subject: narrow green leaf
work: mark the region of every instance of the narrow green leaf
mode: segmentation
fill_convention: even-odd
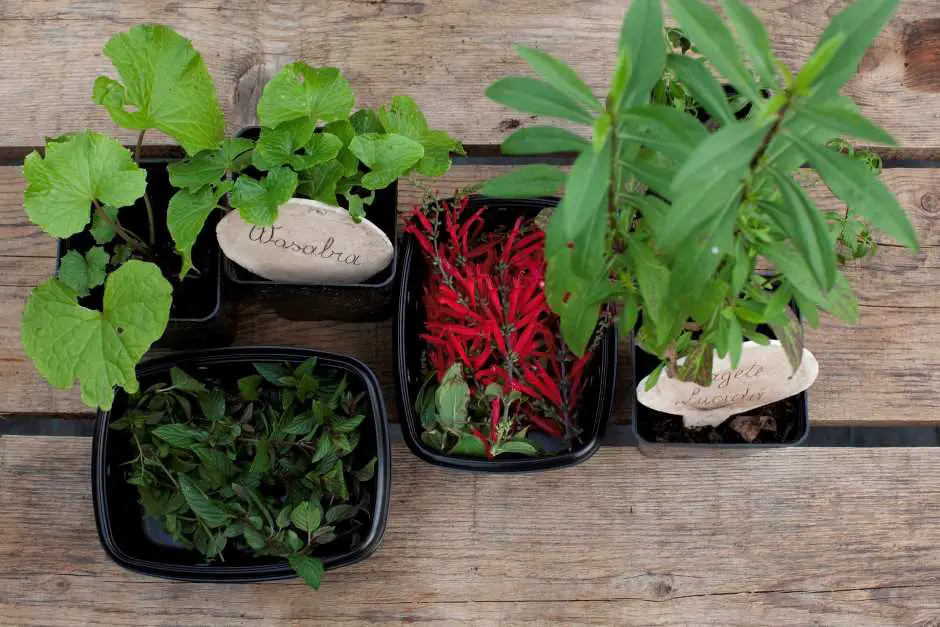
[[[791,140],[797,144],[826,183],[830,190],[854,211],[866,218],[877,228],[904,245],[916,251],[919,249],[915,230],[897,199],[866,166],[824,147],[818,146],[796,135],[790,135]]]
[[[663,36],[663,20],[660,0],[634,0],[630,4],[621,28],[619,46],[621,53],[626,50],[631,63],[629,79],[623,92],[615,95],[620,110],[649,102],[650,94],[661,77],[666,60],[666,48]]]
[[[738,91],[752,102],[758,101],[759,97],[756,85],[740,56],[739,50],[729,30],[715,11],[700,0],[669,0],[669,5],[675,18],[693,44]]]
[[[522,198],[536,196],[549,196],[555,194],[565,183],[567,175],[557,167],[545,164],[529,164],[514,169],[490,179],[481,187],[481,193],[491,197],[506,198]]]
[[[812,122],[822,127],[844,136],[858,138],[880,144],[891,146],[897,146],[895,139],[883,129],[855,111],[829,103],[816,104],[808,103],[797,108],[798,114],[807,118]]]
[[[590,145],[587,140],[564,129],[550,126],[533,126],[519,129],[502,143],[502,152],[507,155],[533,155],[572,152],[579,153]]]
[[[262,379],[261,375],[251,375],[238,379],[238,385],[242,398],[249,401],[256,401],[259,397],[259,389]]]
[[[715,119],[724,124],[734,122],[734,114],[728,102],[728,97],[719,83],[711,74],[701,60],[683,55],[670,54],[667,61],[667,66],[690,92],[696,101]]]
[[[786,354],[794,373],[796,372],[802,361],[804,345],[804,338],[803,329],[798,318],[790,309],[786,309],[786,320],[785,325],[774,321],[769,324],[776,337],[780,342]]]
[[[525,77],[506,77],[495,82],[486,89],[486,96],[490,99],[522,112],[536,115],[561,118],[588,125],[593,124],[593,118],[568,96],[541,80]]]
[[[751,64],[766,86],[770,88],[777,88],[779,84],[776,73],[777,62],[773,54],[769,38],[765,28],[759,19],[742,0],[723,0],[725,11],[735,28],[738,40],[751,60]]]
[[[188,449],[198,443],[205,441],[208,437],[206,433],[178,423],[167,423],[154,428],[152,432],[155,437],[178,449]]]
[[[682,243],[705,225],[714,217],[733,204],[741,191],[741,169],[724,174],[717,178],[679,189],[678,196],[656,232],[656,243],[663,253],[671,255],[680,248]]]
[[[604,108],[594,95],[591,90],[567,64],[549,54],[535,48],[518,45],[516,50],[520,57],[543,79],[550,85],[573,100],[590,109],[599,111]]]
[[[782,195],[783,202],[791,218],[790,224],[795,228],[788,234],[796,247],[805,258],[823,291],[828,291],[834,285],[837,269],[837,261],[834,247],[829,237],[828,227],[820,211],[806,195],[800,186],[789,176],[774,169],[770,170]]]
[[[170,369],[171,384],[174,389],[181,391],[195,393],[206,391],[205,385],[178,367],[174,367]]]
[[[576,238],[580,232],[588,226],[589,220],[584,219],[591,214],[585,213],[596,208],[607,195],[611,168],[611,143],[607,142],[600,151],[586,150],[576,159],[568,176],[564,195],[556,210],[560,217],[564,235],[570,239]]]
[[[838,33],[817,48],[801,69],[794,81],[794,86],[799,94],[809,90],[827,71],[829,64],[832,63],[839,50],[845,43],[845,37],[842,33]],[[817,90],[817,95],[821,96]]]
[[[217,388],[199,393],[198,398],[199,405],[204,417],[213,422],[221,421],[225,416],[226,405],[225,404],[225,396],[221,389]]]
[[[495,447],[493,453],[497,455],[505,453],[511,453],[520,454],[532,457],[539,456],[539,451],[535,446],[529,442],[524,440],[510,440],[501,443]]]
[[[591,299],[588,292],[581,291],[570,295],[560,316],[560,329],[563,337],[569,348],[575,355],[583,356],[594,333],[600,313],[601,305]]]
[[[700,184],[733,175],[739,178],[743,176],[761,144],[770,122],[759,124],[753,121],[746,121],[727,124],[700,143],[680,168],[673,181],[672,188],[675,194]]]
[[[867,49],[891,18],[901,0],[856,0],[832,18],[823,33],[813,54],[832,39],[840,35],[845,36],[845,41],[829,64],[829,69],[816,87],[817,96],[824,98],[837,93],[841,88],[855,73]]]

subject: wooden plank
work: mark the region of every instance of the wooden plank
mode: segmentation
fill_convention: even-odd
[[[892,245],[883,245],[874,259],[851,264],[848,271],[862,303],[861,321],[854,328],[826,318],[820,331],[809,331],[809,345],[821,361],[821,375],[812,392],[811,416],[816,425],[895,423],[940,424],[940,398],[931,392],[940,386],[940,355],[927,340],[940,330],[940,223],[937,218],[940,202],[936,169],[891,169],[884,172],[884,181],[899,197],[918,229],[924,249],[916,255]],[[52,259],[24,257],[48,239],[30,227],[19,227],[19,244],[11,244],[0,258],[0,362],[7,383],[0,391],[0,413],[86,413],[75,392],[52,391],[38,376],[19,346],[19,318],[29,289],[53,270]],[[284,321],[262,303],[247,301],[241,307],[236,343],[310,346],[357,356],[374,369],[380,379],[393,419],[396,415],[394,399],[392,329],[390,321],[365,324]],[[442,179],[429,182],[443,195],[506,170],[506,166],[458,166]],[[22,182],[11,168],[0,168],[0,214],[11,224],[15,213],[21,215]],[[614,422],[628,423],[631,404],[629,343],[624,340]],[[421,187],[402,182],[399,206],[404,212],[421,200]],[[820,188],[813,189],[826,208],[837,207]]]
[[[5,624],[301,624],[387,624],[398,623],[573,624],[846,625],[929,624],[940,616],[940,488],[934,478],[940,470],[939,458],[929,449],[798,449],[767,451],[746,457],[664,461],[643,457],[633,448],[605,448],[583,465],[558,472],[488,477],[438,469],[417,460],[400,442],[393,445],[394,480],[388,529],[379,551],[365,563],[328,573],[323,588],[315,594],[296,581],[256,585],[196,585],[152,579],[126,572],[108,560],[97,542],[88,477],[90,438],[9,437],[0,438],[0,495],[5,533],[0,534],[0,620]]]
[[[40,145],[44,137],[83,128],[114,132],[110,120],[89,98],[95,76],[112,70],[100,50],[110,36],[141,21],[172,25],[194,41],[207,60],[232,132],[239,126],[253,122],[253,106],[268,75],[293,59],[343,68],[363,105],[374,106],[402,92],[417,97],[433,126],[448,130],[468,143],[497,143],[515,128],[536,122],[485,99],[484,87],[499,77],[526,70],[511,48],[512,43],[535,45],[566,59],[596,89],[604,88],[611,71],[625,3],[618,0],[593,1],[586,12],[582,3],[571,0],[538,0],[495,4],[486,0],[407,1],[391,2],[285,0],[260,3],[247,0],[218,0],[185,4],[164,1],[132,0],[117,5],[106,0],[72,3],[31,1],[5,4],[0,10],[0,76],[2,146]],[[940,76],[935,69],[940,55],[940,6],[931,0],[911,0],[903,4],[846,89],[866,113],[893,132],[904,148],[940,147],[940,131],[934,113],[940,106]],[[828,18],[846,2],[831,3],[760,0],[751,4],[766,22],[778,56],[793,66],[806,60]]]

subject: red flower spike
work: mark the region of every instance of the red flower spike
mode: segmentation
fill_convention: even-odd
[[[563,435],[561,430],[558,425],[532,412],[530,412],[525,415],[529,422],[539,430],[557,439],[562,439]]]

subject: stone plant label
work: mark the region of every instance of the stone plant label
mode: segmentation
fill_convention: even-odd
[[[306,199],[293,198],[279,208],[279,217],[273,226],[262,227],[246,223],[236,211],[231,212],[217,225],[217,236],[221,248],[229,259],[248,270],[268,280],[303,283],[358,283],[368,279],[387,267],[393,256],[392,243],[382,230],[368,220],[354,223],[345,209]]]
[[[809,388],[818,376],[818,362],[809,350],[804,349],[800,367],[794,372],[779,341],[773,339],[769,345],[763,346],[747,340],[743,345],[741,358],[737,368],[731,369],[730,358],[719,359],[715,356],[713,368],[713,384],[706,388],[695,383],[669,378],[664,372],[652,390],[646,391],[645,386],[648,376],[640,382],[636,390],[638,402],[654,410],[683,416],[684,426],[689,427],[717,426],[733,415],[745,412],[797,394]]]

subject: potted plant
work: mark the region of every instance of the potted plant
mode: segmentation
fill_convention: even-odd
[[[95,81],[93,96],[119,125],[139,132],[133,153],[116,140],[94,132],[70,133],[48,141],[42,154],[36,150],[26,157],[24,206],[30,221],[60,240],[57,276],[34,288],[24,310],[21,331],[23,347],[43,376],[56,387],[68,388],[79,378],[85,404],[110,408],[115,384],[135,392],[134,366],[153,343],[164,336],[164,346],[224,344],[230,341],[233,329],[222,302],[219,251],[211,234],[202,234],[202,226],[216,205],[216,197],[208,207],[187,202],[168,184],[167,161],[142,162],[141,148],[147,130],[158,130],[176,139],[187,153],[194,154],[223,146],[224,125],[214,86],[203,61],[190,42],[165,26],[139,25],[112,38],[104,48],[123,82],[102,76]]]
[[[120,393],[112,410],[99,412],[93,449],[93,496],[99,536],[107,554],[120,565],[145,574],[191,581],[258,581],[298,575],[316,589],[323,571],[363,560],[378,548],[386,523],[390,482],[390,462],[386,412],[376,378],[366,366],[351,358],[301,349],[233,348],[189,352],[153,361],[139,368],[143,391],[133,395]]]
[[[410,235],[403,262],[402,281],[395,326],[397,354],[396,385],[405,440],[414,453],[430,463],[453,468],[499,472],[552,468],[584,461],[597,450],[612,406],[617,359],[617,334],[602,323],[592,330],[592,340],[580,356],[574,355],[563,340],[560,326],[544,295],[544,238],[539,215],[557,204],[555,199],[508,200],[474,195],[443,201],[432,200],[415,210],[406,230]]]
[[[353,111],[355,96],[348,83],[337,68],[314,68],[300,62],[287,65],[266,84],[256,109],[261,126],[245,129],[238,135],[258,141],[251,157],[251,169],[237,175],[229,202],[240,214],[229,221],[243,220],[237,237],[222,239],[227,277],[241,288],[267,298],[280,315],[292,319],[317,319],[370,320],[390,314],[398,257],[397,179],[412,173],[438,177],[450,169],[452,153],[465,154],[460,143],[445,132],[431,129],[416,102],[408,96],[393,96],[390,105]],[[266,275],[258,257],[264,251],[278,256],[272,273]],[[312,216],[307,227],[308,211],[330,212],[332,208],[337,217],[334,226],[325,226],[323,215]],[[298,207],[299,216],[290,215],[278,220],[279,206],[289,202]],[[286,271],[278,264],[293,257],[300,269]],[[364,263],[354,268],[347,260],[360,253]],[[370,253],[369,242],[380,240],[373,248],[380,252]],[[283,240],[282,250],[277,252],[278,237]],[[259,227],[248,230],[246,222]]]
[[[536,49],[519,49],[540,78],[511,77],[495,82],[488,90],[489,97],[528,113],[557,117],[592,127],[591,142],[553,126],[521,129],[504,143],[503,150],[516,154],[578,152],[569,175],[548,165],[531,165],[494,180],[483,189],[488,193],[527,195],[553,193],[564,184],[565,193],[548,227],[546,291],[573,351],[583,351],[604,302],[619,300],[620,329],[635,331],[637,395],[658,409],[685,417],[676,429],[660,429],[664,415],[638,404],[633,422],[641,441],[793,444],[805,435],[805,389],[815,377],[815,361],[803,345],[802,327],[795,310],[814,328],[822,310],[851,323],[859,316],[856,298],[838,263],[869,250],[870,226],[916,250],[917,236],[899,203],[867,166],[832,143],[844,135],[887,145],[894,140],[837,93],[854,72],[866,49],[893,13],[896,0],[859,0],[834,16],[804,67],[795,74],[774,56],[764,26],[740,0],[723,2],[735,36],[715,11],[698,0],[669,0],[672,13],[701,59],[672,49],[677,40],[665,41],[659,0],[633,2],[624,23],[611,89],[602,103],[564,63]],[[849,207],[845,215],[824,214],[816,208],[794,175],[807,161],[815,175]],[[709,114],[708,126],[690,107],[665,106],[663,82],[675,83]],[[716,73],[729,83],[736,98],[746,101],[737,116]]]

